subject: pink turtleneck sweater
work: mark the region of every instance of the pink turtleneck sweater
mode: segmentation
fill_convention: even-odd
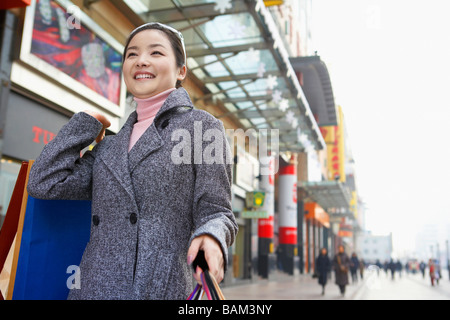
[[[136,107],[137,117],[137,122],[134,124],[130,139],[128,151],[130,151],[135,144],[145,131],[149,128],[153,121],[157,113],[160,109],[171,92],[175,90],[175,88],[171,88],[156,95],[145,99],[141,99],[134,97],[134,99],[137,103],[137,109]]]

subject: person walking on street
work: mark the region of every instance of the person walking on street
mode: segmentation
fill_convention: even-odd
[[[338,246],[338,252],[335,256],[333,260],[333,265],[335,272],[335,281],[339,288],[342,296],[346,295],[345,294],[345,289],[349,282],[348,275],[350,264],[350,260],[348,256],[345,252],[345,249],[343,245]]]
[[[388,276],[389,263],[386,259],[383,265],[383,269],[386,275],[387,278]]]
[[[422,261],[419,266],[420,268],[421,274],[422,272],[423,279],[425,279],[425,272],[426,266],[425,262]]]
[[[383,266],[379,260],[377,259],[375,264],[377,267],[377,275],[379,278],[380,270],[383,269]]]
[[[430,278],[432,287],[433,285],[434,287],[435,273],[435,267],[434,263],[432,259],[429,259],[429,265],[428,263]]]
[[[397,259],[396,268],[397,273],[398,271],[399,278],[403,277],[402,276],[403,265],[402,264],[399,259],[398,261]]]
[[[357,257],[356,253],[352,253],[352,256],[350,260],[350,271],[352,279],[352,283],[357,283],[358,281],[357,272],[359,268],[359,261]]]
[[[318,277],[318,282],[322,287],[322,295],[326,294],[325,293],[325,287],[327,282],[328,276],[328,274],[331,270],[331,262],[328,256],[327,250],[326,248],[322,248],[320,253],[316,260],[315,269],[316,269],[316,273]]]
[[[441,277],[441,269],[439,260],[435,260],[435,280],[437,285],[439,285],[439,280]]]
[[[360,266],[359,264],[360,276],[362,280],[364,277],[365,261],[362,259],[360,259]]]
[[[388,265],[388,267],[391,272],[391,279],[394,280],[395,278],[396,264],[393,259],[391,259]]]

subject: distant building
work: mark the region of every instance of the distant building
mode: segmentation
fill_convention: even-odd
[[[392,234],[386,235],[373,235],[369,233],[359,233],[356,238],[357,244],[357,256],[365,260],[365,262],[373,263],[377,260],[383,262],[391,259],[392,249]]]
[[[433,223],[431,222],[423,225],[421,227],[418,231],[416,237],[415,256],[420,260],[426,261],[431,258],[439,259],[443,262],[447,260],[447,256],[445,244],[445,240],[449,240],[450,230],[450,223],[438,222]]]

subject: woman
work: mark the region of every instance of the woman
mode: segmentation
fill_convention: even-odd
[[[346,295],[345,294],[346,285],[348,285],[349,281],[348,276],[348,272],[350,264],[350,260],[346,253],[345,254],[345,249],[343,245],[339,245],[338,252],[335,256],[333,262],[336,277],[335,281],[339,288],[342,296]]]
[[[322,248],[320,254],[317,258],[315,267],[318,278],[318,282],[322,287],[322,295],[326,294],[325,293],[325,287],[327,282],[328,276],[329,271],[330,273],[331,267],[331,263],[327,253],[327,249],[326,248]]]
[[[352,255],[350,259],[350,271],[352,279],[352,283],[357,283],[358,279],[357,276],[357,272],[360,267],[360,263],[357,257],[356,253],[352,253]]]
[[[186,57],[182,35],[177,30],[159,23],[148,23],[134,30],[128,38],[123,55],[123,74],[128,91],[133,94],[137,107],[117,135],[104,137],[105,129],[111,124],[103,115],[88,111],[75,114],[59,133],[44,149],[31,168],[28,191],[31,196],[44,199],[92,199],[92,218],[90,238],[80,264],[81,288],[70,290],[69,299],[186,299],[192,289],[191,265],[199,250],[203,250],[211,273],[219,283],[223,279],[227,258],[227,249],[233,242],[238,229],[231,208],[231,165],[224,161],[229,151],[222,123],[206,112],[194,109],[188,94],[180,85],[186,76]],[[200,129],[200,135],[210,130],[223,150],[214,150],[217,155],[223,155],[223,161],[208,162],[198,161],[198,156],[211,142],[191,138]],[[98,142],[94,148],[80,157],[81,150],[90,145],[94,139]],[[182,152],[185,162],[173,161]],[[201,270],[197,269],[193,276],[199,282]],[[177,149],[180,143],[184,146],[182,150]]]
[[[434,286],[434,282],[436,277],[435,266],[434,261],[431,259],[429,259],[429,265],[428,263],[429,269],[430,278],[431,282],[431,285]]]

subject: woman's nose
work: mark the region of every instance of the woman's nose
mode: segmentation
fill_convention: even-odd
[[[149,62],[147,58],[143,55],[139,56],[139,57],[136,62],[136,66],[139,67],[144,67],[149,65]]]

